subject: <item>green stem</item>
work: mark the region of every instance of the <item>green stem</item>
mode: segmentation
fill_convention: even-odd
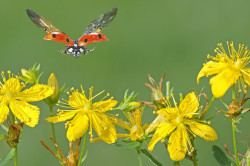
[[[232,129],[233,137],[234,151],[235,155],[236,165],[239,166],[239,160],[237,148],[236,141],[236,137],[235,130],[236,126],[234,118],[232,118]]]
[[[15,151],[15,166],[17,166],[17,146],[16,144]]]
[[[142,166],[141,153],[140,148],[138,148],[137,151],[139,163],[140,166]]]
[[[193,160],[192,159],[194,166],[198,166],[197,161],[197,155],[194,144],[194,140],[192,139],[191,138],[191,143],[194,149],[192,153],[193,154],[192,158]]]
[[[78,161],[78,166],[82,165],[81,164],[81,161],[84,155],[85,148],[87,137],[87,133],[85,133],[84,140],[81,153],[80,157]]]
[[[15,158],[14,165],[17,166],[17,145],[16,143],[15,150]],[[12,124],[15,125],[15,117],[13,113],[11,113],[12,117]]]
[[[232,89],[232,99],[235,100],[235,84],[233,84]]]
[[[53,139],[55,142],[56,143],[57,143],[56,139],[55,130],[54,123],[51,122],[52,133],[53,135]],[[50,117],[53,117],[53,105],[51,104],[47,104],[49,105],[50,113]],[[64,166],[64,164],[63,164],[61,156],[59,151],[58,150],[59,149],[55,149],[57,150],[57,154],[59,156],[61,165]]]
[[[54,123],[51,123],[52,130],[53,138],[54,141],[57,142],[56,139],[55,130]],[[49,104],[50,112],[50,117],[53,117],[53,105],[51,104]]]
[[[203,119],[207,113],[208,111],[211,107],[214,101],[215,97],[213,96],[208,106],[204,112],[202,114],[200,118],[201,119]]]

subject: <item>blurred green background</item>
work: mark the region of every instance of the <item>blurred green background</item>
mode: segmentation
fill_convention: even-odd
[[[44,0],[40,1],[28,0],[17,1],[12,0],[2,1],[0,3],[0,20],[1,38],[0,43],[1,71],[10,70],[16,74],[20,73],[20,68],[29,68],[36,62],[41,64],[41,69],[44,73],[40,82],[46,83],[51,72],[55,73],[61,86],[65,83],[67,87],[74,87],[79,88],[81,83],[86,90],[93,85],[96,93],[104,89],[112,95],[119,101],[121,101],[125,90],[135,91],[139,93],[138,100],[150,100],[151,91],[143,84],[148,81],[147,74],[149,73],[158,81],[164,72],[168,72],[164,81],[170,80],[176,95],[181,92],[185,95],[194,88],[200,93],[202,87],[211,99],[209,80],[204,77],[198,86],[195,79],[205,60],[208,53],[213,54],[216,44],[222,42],[226,48],[226,41],[234,41],[236,46],[240,43],[250,46],[250,1],[244,0],[209,0],[205,1],[193,0],[160,0],[156,1],[144,0],[128,0],[124,1],[110,0],[70,0]],[[110,41],[91,44],[88,48],[96,47],[95,51],[76,59],[71,56],[61,54],[57,50],[65,48],[62,43],[42,40],[46,33],[35,26],[30,20],[26,14],[25,8],[29,8],[48,19],[61,30],[73,38],[80,37],[89,23],[101,14],[114,7],[118,7],[118,14],[110,26],[103,31]],[[18,148],[18,163],[22,166],[28,166],[59,165],[57,160],[40,144],[39,139],[44,140],[51,148],[53,146],[48,138],[51,134],[50,124],[43,120],[49,116],[49,108],[42,102],[34,103],[41,108],[41,114],[39,124],[33,128],[25,126]],[[138,165],[136,150],[122,149],[102,142],[94,143],[87,142],[88,157],[84,165],[93,166],[118,166]],[[198,163],[203,166],[218,165],[212,154],[212,145],[216,144],[222,148],[225,142],[228,146],[229,150],[233,152],[231,129],[231,125],[221,113],[212,122],[211,126],[218,132],[218,141],[210,143],[198,138],[195,143],[198,148]],[[238,144],[240,153],[245,153],[249,136],[249,121],[245,117],[239,125]],[[158,143],[152,153],[164,165],[172,165],[169,155],[163,144]],[[56,132],[59,145],[67,157],[68,143],[65,136],[64,123],[56,124]],[[10,149],[5,141],[0,141],[0,158],[4,159]],[[207,117],[214,116],[219,109],[225,109],[217,99]],[[151,109],[147,108],[143,117],[146,124],[155,118]],[[148,166],[153,165],[142,155],[143,165]],[[231,90],[225,96],[225,101],[230,102]],[[193,165],[190,161],[181,161],[181,165]],[[0,128],[1,133],[5,132]]]

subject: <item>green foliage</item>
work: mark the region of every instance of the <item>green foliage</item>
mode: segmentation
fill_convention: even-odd
[[[225,154],[218,146],[214,145],[213,146],[212,151],[213,149],[213,154],[215,158],[220,165],[221,166],[231,166],[231,163],[227,156]]]
[[[10,162],[14,157],[15,155],[15,150],[16,149],[12,148],[4,160],[0,162],[0,166],[3,166]]]

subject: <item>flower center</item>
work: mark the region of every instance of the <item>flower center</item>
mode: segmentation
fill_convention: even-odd
[[[177,125],[183,122],[183,117],[182,116],[178,116],[177,115],[176,120]]]
[[[84,110],[86,111],[91,110],[92,103],[91,102],[87,102],[84,106]]]
[[[13,94],[11,91],[7,90],[6,95],[6,99],[9,100],[12,98],[13,98],[14,95]]]
[[[241,69],[241,63],[242,65],[241,60],[237,60],[235,63],[236,70],[237,69]]]

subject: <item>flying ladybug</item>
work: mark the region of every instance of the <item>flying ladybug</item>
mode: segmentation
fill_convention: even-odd
[[[46,40],[51,40],[61,42],[65,44],[65,49],[58,51],[64,54],[71,54],[76,58],[78,58],[82,52],[85,56],[89,51],[93,51],[93,48],[92,50],[85,47],[87,45],[94,42],[105,41],[109,39],[103,34],[99,32],[106,27],[112,22],[115,17],[117,13],[117,8],[114,8],[109,11],[101,15],[90,23],[83,34],[79,39],[71,39],[68,35],[63,32],[62,32],[57,28],[49,21],[43,17],[39,15],[33,11],[29,9],[26,9],[28,15],[33,22],[34,23],[40,28],[47,32],[47,35],[43,38]]]

